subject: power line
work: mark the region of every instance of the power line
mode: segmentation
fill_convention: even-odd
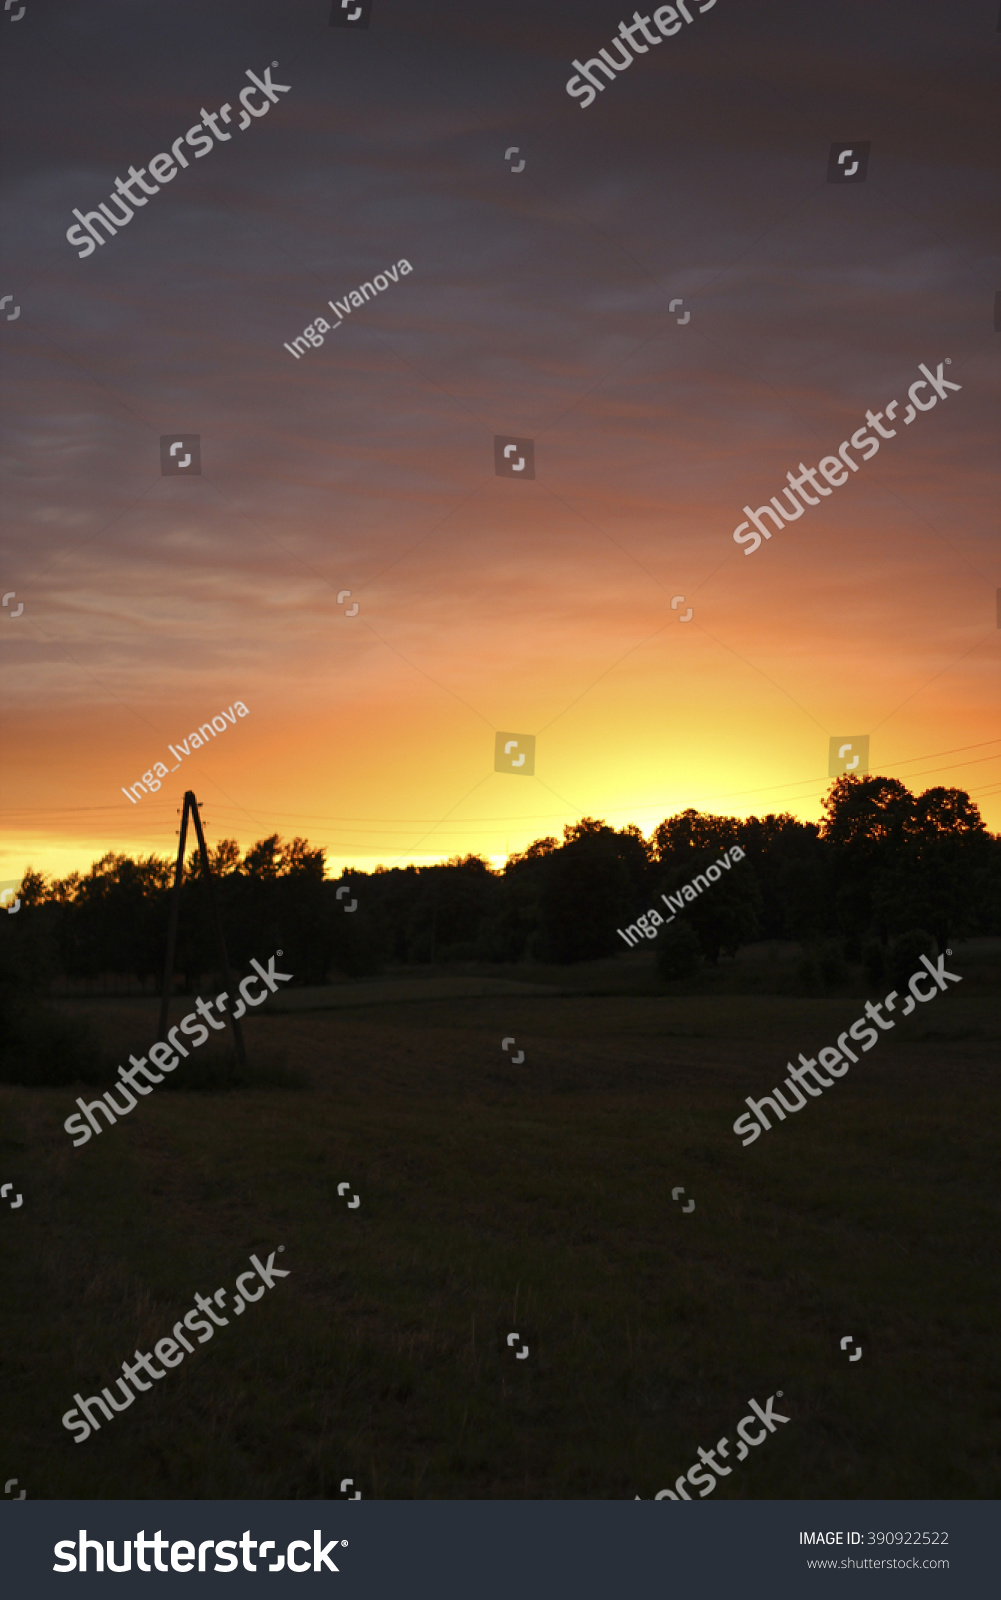
[[[306,823],[315,822],[335,826],[343,831],[368,833],[376,827],[400,836],[441,823],[430,819],[352,817],[330,816],[297,812],[268,811],[269,819]],[[566,816],[565,810],[555,813],[508,814],[451,821],[452,830],[480,830],[491,824],[550,823]],[[817,776],[809,778],[788,780],[782,783],[737,791],[725,791],[699,797],[699,806],[714,800],[777,792],[811,784],[823,784],[833,780]],[[103,817],[119,826],[120,807],[110,805],[97,807],[60,807],[43,813],[47,819],[94,817]],[[887,767],[899,767],[922,761],[1001,744],[1001,739],[992,739],[965,746],[887,762]],[[657,801],[641,802],[635,801],[601,809],[613,815],[654,810]],[[5,816],[8,828],[29,821],[37,827],[40,813],[34,809],[8,811]],[[152,831],[166,828],[173,819],[155,818],[151,807],[148,813]],[[1000,749],[992,755],[953,765],[966,766],[997,759],[1001,754]],[[216,804],[211,808],[218,814],[236,816],[225,804]],[[934,769],[909,775],[909,779],[933,775]],[[362,848],[356,840],[349,840],[341,848]],[[989,787],[978,791],[985,798],[997,791]],[[354,830],[344,826],[353,823],[363,824],[362,829]],[[333,851],[338,846],[330,845],[326,848]]]

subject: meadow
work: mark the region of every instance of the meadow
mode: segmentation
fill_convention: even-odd
[[[716,1487],[720,1498],[980,1498],[998,1495],[998,1064],[1000,940],[956,946],[964,983],[897,1028],[831,1091],[745,1150],[731,1128],[746,1095],[767,1093],[794,1057],[836,1037],[869,993],[857,974],[826,994],[796,994],[788,951],[758,947],[686,984],[659,984],[648,950],[569,968],[462,968],[290,991],[245,1023],[248,1052],[260,1070],[249,1088],[155,1091],[121,1124],[77,1150],[61,1126],[81,1088],[0,1086],[0,1175],[25,1195],[17,1212],[3,1207],[4,1470],[35,1498],[339,1498],[345,1478],[367,1498],[651,1498],[770,1394],[790,1421]],[[75,1393],[99,1394],[137,1349],[151,1349],[191,1304],[282,1244],[289,1277],[81,1446],[59,1422]],[[63,1014],[94,1027],[112,1063],[157,1037],[153,998],[57,1000]],[[516,1066],[500,1045],[512,1035],[526,1059]]]

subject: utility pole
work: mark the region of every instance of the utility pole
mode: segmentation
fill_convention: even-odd
[[[436,926],[436,919],[438,890],[439,886],[437,873],[433,879],[431,936],[430,963],[434,968],[435,960]]]
[[[236,988],[229,963],[224,934],[196,798],[193,791],[186,791],[184,796],[173,888],[171,894],[161,1007],[158,1032],[161,1039],[166,1036],[169,1006],[172,993],[176,941],[184,867],[184,855],[189,814],[196,833],[201,873],[205,883],[222,972],[231,1004],[235,1004]],[[246,1069],[247,1064],[242,1028],[230,1009],[228,1014],[232,1031],[235,1055],[240,1068]]]

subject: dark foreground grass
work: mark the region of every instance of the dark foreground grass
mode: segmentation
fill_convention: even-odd
[[[903,1024],[822,1098],[745,1150],[731,1129],[745,1095],[769,1092],[789,1056],[832,1042],[861,1005],[841,998],[773,999],[756,995],[508,997],[255,1017],[247,1043],[308,1087],[150,1095],[124,1123],[76,1150],[61,1126],[78,1089],[1,1088],[0,1166],[24,1194],[23,1207],[0,1217],[7,1243],[1,1333],[9,1377],[2,1396],[6,1468],[34,1498],[336,1498],[346,1477],[368,1497],[651,1497],[745,1416],[749,1401],[783,1391],[779,1409],[792,1419],[716,1487],[725,1498],[986,1497],[999,1493],[997,1004],[956,989]],[[137,1348],[149,1350],[191,1305],[282,1244],[288,1277],[81,1446],[59,1424],[75,1392],[99,1393]],[[82,1003],[114,1050],[144,1048],[155,1031],[155,1002]],[[517,1068],[500,1051],[507,1034],[527,1053]],[[505,1338],[516,1330],[531,1352],[518,1363]],[[848,1333],[864,1352],[853,1365],[838,1345]],[[670,1194],[680,1184],[697,1207],[686,1216]],[[336,1192],[342,1180],[362,1199],[355,1211]]]

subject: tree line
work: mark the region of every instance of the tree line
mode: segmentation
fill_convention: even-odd
[[[899,936],[919,933],[943,949],[950,938],[1001,932],[1001,838],[987,832],[975,803],[960,789],[934,788],[915,796],[897,779],[848,775],[835,781],[823,802],[824,820],[816,825],[785,814],[740,819],[688,809],[661,822],[646,839],[634,824],[617,829],[587,817],[513,855],[499,872],[475,854],[434,866],[345,871],[339,881],[325,878],[325,851],[297,837],[288,843],[275,834],[242,851],[227,839],[209,850],[216,891],[233,969],[280,949],[297,983],[322,984],[333,975],[360,976],[394,965],[479,961],[497,963],[574,963],[628,951],[616,932],[673,892],[736,843],[746,855],[652,944],[664,976],[680,976],[756,940],[793,940],[827,949],[880,975],[881,956]],[[29,870],[22,883],[18,916],[0,918],[0,943],[21,948],[14,967],[33,981],[125,976],[160,982],[174,863],[165,857],[109,853],[83,874],[52,880]],[[184,868],[176,967],[187,992],[219,971],[205,886],[193,852]]]

